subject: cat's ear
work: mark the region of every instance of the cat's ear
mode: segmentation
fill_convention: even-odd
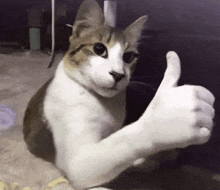
[[[73,31],[72,36],[75,38],[79,37],[87,33],[95,28],[100,26],[104,24],[104,15],[101,8],[98,3],[94,0],[85,0],[81,5],[78,11],[75,22],[73,26]]]
[[[128,41],[132,44],[137,44],[140,37],[145,24],[148,18],[148,17],[149,16],[145,15],[141,17],[134,22],[130,25],[124,30],[124,34],[125,34]]]

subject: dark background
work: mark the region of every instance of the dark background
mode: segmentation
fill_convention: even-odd
[[[216,99],[215,107],[216,111],[215,126],[211,140],[206,145],[196,146],[192,146],[184,150],[180,157],[179,162],[186,164],[191,164],[209,169],[220,173],[220,75],[220,0],[158,0],[118,0],[117,23],[118,27],[124,28],[139,17],[143,15],[147,14],[149,17],[140,46],[141,57],[136,72],[131,80],[143,82],[150,86],[150,98],[143,102],[143,98],[138,98],[134,101],[137,108],[136,116],[140,114],[139,112],[144,109],[142,105],[146,106],[162,79],[166,64],[165,56],[168,51],[172,50],[177,52],[180,57],[182,64],[182,74],[179,85],[185,84],[192,84],[205,86],[215,95]],[[32,8],[42,11],[41,36],[41,45],[42,50],[50,48],[51,44],[50,38],[51,12],[51,2],[43,0],[4,0],[0,0],[0,23],[1,29],[0,42],[17,42],[19,46],[29,50],[29,41],[28,32],[29,28],[28,21],[28,10]],[[72,24],[82,0],[56,0],[56,8],[59,9],[56,24],[56,50],[66,50],[68,47],[68,38],[71,33],[71,29],[65,26],[65,24]],[[98,0],[99,4],[103,7],[103,0]],[[62,6],[66,7],[66,11],[60,11]]]

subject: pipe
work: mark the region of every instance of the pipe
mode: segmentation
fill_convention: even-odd
[[[55,0],[51,0],[52,14],[52,21],[51,26],[52,24],[51,29],[51,39],[52,43],[51,48],[51,53],[52,57],[50,62],[48,66],[49,69],[52,65],[54,60],[55,54],[54,55],[55,45]]]
[[[105,19],[111,27],[116,27],[116,23],[117,11],[117,1],[107,0],[105,0],[104,3],[104,13]]]

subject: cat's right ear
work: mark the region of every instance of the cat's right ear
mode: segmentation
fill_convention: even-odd
[[[140,37],[145,24],[148,19],[148,17],[149,16],[145,15],[141,17],[134,22],[125,29],[124,32],[128,41],[132,44],[137,44]]]
[[[78,11],[75,22],[73,26],[73,32],[71,38],[77,38],[82,36],[93,30],[94,30],[94,28],[98,27],[104,24],[104,15],[101,8],[98,3],[94,0],[85,0],[81,5]]]

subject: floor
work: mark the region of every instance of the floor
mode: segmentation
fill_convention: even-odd
[[[45,187],[48,183],[62,176],[55,167],[48,163],[36,158],[29,153],[23,140],[22,129],[22,120],[26,106],[30,98],[41,85],[53,75],[55,68],[47,69],[47,66],[50,60],[50,56],[43,53],[20,52],[22,51],[12,52],[9,48],[5,54],[0,54],[0,76],[1,80],[0,85],[0,106],[5,105],[10,107],[16,114],[16,120],[14,126],[7,130],[1,130],[2,126],[1,124],[0,129],[0,179],[11,184],[15,182],[19,183],[23,187],[35,187],[38,189]]]
[[[0,54],[0,76],[1,80],[0,85],[0,106],[4,105],[10,107],[16,114],[16,120],[14,125],[12,128],[5,130],[1,130],[2,124],[0,127],[0,181],[2,180],[11,184],[17,182],[21,188],[26,187],[34,187],[36,189],[41,189],[47,185],[50,182],[62,176],[62,175],[54,166],[35,157],[29,153],[23,140],[22,129],[22,120],[26,106],[30,98],[40,86],[52,76],[55,70],[57,64],[62,58],[62,54],[58,54],[56,57],[54,66],[50,69],[47,68],[51,58],[48,54],[41,52],[35,53],[31,53],[28,51],[14,51],[10,49],[6,49],[3,54]],[[113,182],[110,186],[115,189],[138,189],[133,185],[137,184],[139,190],[167,190],[165,189],[174,190],[220,190],[220,175],[212,174],[202,169],[191,166],[184,166],[179,169],[174,169],[158,171],[145,175],[133,174],[125,175],[123,174],[118,181]],[[142,182],[146,179],[146,183]]]

